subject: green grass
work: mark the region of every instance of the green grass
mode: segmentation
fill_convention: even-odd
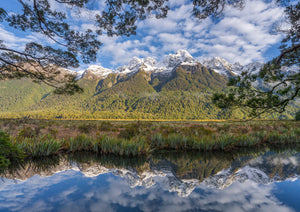
[[[113,154],[123,156],[134,156],[147,154],[151,150],[149,145],[144,137],[137,137],[130,139],[122,139],[111,137],[105,136],[101,136],[94,138],[88,136],[84,134],[78,136],[65,139],[57,139],[49,137],[27,138],[22,138],[12,139],[12,145],[14,145],[19,149],[23,151],[27,156],[31,157],[35,157],[48,156],[57,154],[62,153],[67,153],[82,152],[82,151],[99,153],[104,154]]]
[[[22,138],[24,139],[12,141],[14,142],[13,143],[27,155],[31,157],[35,157],[48,156],[58,154],[59,151],[61,147],[61,143],[55,139],[51,138],[40,138],[42,139],[36,138]]]
[[[198,137],[194,136],[186,136],[178,134],[169,134],[168,136],[164,136],[161,134],[154,134],[151,138],[151,146],[157,149],[173,149],[190,150],[211,151],[215,150],[220,151],[229,151],[233,149],[239,148],[259,146],[259,145],[298,144],[300,143],[300,134],[298,129],[288,131],[286,134],[280,134],[279,132],[265,133],[267,132],[257,133],[259,132],[241,135],[237,135],[227,134]]]
[[[292,121],[278,122],[271,121],[259,122],[162,122],[143,122],[139,121],[135,122],[121,121],[110,122],[96,121],[71,121],[37,120],[20,120],[0,121],[0,127],[6,130],[11,135],[2,136],[13,148],[6,153],[0,154],[0,160],[1,164],[7,164],[14,148],[23,152],[29,157],[38,157],[54,155],[66,153],[91,152],[104,155],[109,154],[120,156],[128,156],[133,157],[141,155],[147,155],[156,150],[173,150],[222,151],[230,151],[245,148],[292,144],[300,144],[300,131],[299,122]],[[82,133],[78,132],[80,128]],[[60,132],[64,132],[63,136]]]

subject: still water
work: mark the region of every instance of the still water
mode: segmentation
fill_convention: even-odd
[[[12,168],[1,173],[0,188],[0,211],[106,211],[239,211],[300,211],[300,150],[290,149],[271,150],[267,149],[227,154],[218,152],[213,154],[189,152],[184,153],[166,152],[155,154],[148,158],[128,159],[109,156],[103,156],[87,154],[68,155],[40,160],[32,160]]]

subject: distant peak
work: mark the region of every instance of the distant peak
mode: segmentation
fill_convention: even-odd
[[[197,62],[191,55],[187,50],[179,50],[175,53],[177,54],[170,54],[166,56],[165,57],[162,63],[167,67],[174,67],[182,63],[195,63]]]
[[[176,54],[178,55],[182,55],[186,57],[192,57],[192,56],[187,50],[181,49],[179,50],[178,50]]]

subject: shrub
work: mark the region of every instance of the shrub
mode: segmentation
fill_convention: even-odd
[[[113,126],[110,122],[106,121],[102,121],[104,122],[101,122],[99,129],[103,131],[107,131],[111,130],[111,129]]]
[[[91,130],[96,128],[96,125],[90,124],[83,124],[78,126],[78,130],[82,133],[88,134],[88,132],[89,134]]]
[[[300,121],[300,109],[297,113],[296,111],[295,119],[296,121]]]
[[[8,166],[12,160],[19,160],[23,159],[23,154],[21,150],[17,148],[17,146],[11,143],[8,135],[1,131],[0,132],[0,168],[2,168]]]
[[[38,127],[33,129],[34,128],[28,127],[24,127],[23,129],[19,131],[18,136],[18,137],[25,138],[34,138],[38,136],[40,131],[40,127],[39,129]]]
[[[121,131],[120,132],[119,137],[122,138],[126,139],[130,139],[134,137],[139,134],[139,126],[135,124],[128,126],[127,128]]]
[[[49,134],[54,138],[56,138],[59,131],[56,129],[54,129],[50,128],[49,130]]]

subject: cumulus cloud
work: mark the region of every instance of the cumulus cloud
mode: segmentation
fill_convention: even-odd
[[[169,2],[172,9],[168,12],[168,17],[164,19],[159,19],[151,18],[139,23],[136,37],[102,40],[104,44],[102,53],[111,56],[111,64],[122,64],[129,61],[132,56],[144,57],[148,55],[159,58],[163,55],[175,52],[179,49],[186,49],[192,53],[195,57],[201,58],[219,56],[224,58],[230,62],[238,62],[245,64],[255,61],[265,61],[265,57],[264,53],[271,47],[276,44],[282,39],[282,35],[271,33],[274,24],[283,19],[283,9],[272,3],[266,3],[260,0],[251,0],[247,1],[244,9],[240,10],[236,8],[226,7],[223,17],[216,23],[209,19],[199,21],[191,16],[192,4],[188,1],[177,1],[173,0]],[[147,40],[143,37],[152,38]]]
[[[108,37],[104,35],[98,37],[103,44],[99,54],[97,63],[110,68],[128,63],[131,58],[135,56],[140,57],[145,57],[149,56],[160,59],[163,55],[175,52],[179,49],[185,49],[192,53],[194,57],[201,59],[202,58],[218,56],[222,57],[232,63],[237,62],[244,64],[255,61],[265,61],[269,57],[266,52],[270,53],[270,49],[272,49],[282,40],[282,35],[271,33],[274,28],[274,24],[284,19],[284,13],[283,9],[274,3],[261,0],[247,0],[245,6],[242,10],[230,7],[225,8],[223,17],[216,21],[211,19],[199,20],[191,16],[192,12],[193,6],[190,0],[169,0],[170,10],[167,17],[163,19],[149,18],[138,23],[137,35],[128,37]],[[83,9],[77,10],[63,7],[54,0],[49,1],[54,8],[60,11],[65,11],[71,18],[73,25],[75,29],[84,31],[88,29],[96,30],[93,17],[101,11],[105,6],[105,1],[90,1],[88,9]],[[19,48],[27,42],[34,40],[40,42],[46,39],[40,35],[32,34],[25,36],[20,36],[6,30],[0,24],[0,39],[5,40],[7,44],[14,48]],[[52,41],[46,40],[47,44]]]
[[[150,188],[136,187],[132,189],[124,179],[108,174],[100,175],[94,178],[85,178],[81,173],[70,170],[45,178],[36,176],[24,182],[17,184],[7,184],[0,187],[1,194],[0,201],[1,205],[0,210],[9,209],[13,211],[46,211],[50,210],[61,211],[97,211],[101,210],[110,211],[115,211],[118,209],[128,210],[133,209],[145,211],[184,211],[193,210],[216,211],[294,211],[278,200],[273,193],[276,188],[276,184],[260,185],[252,181],[241,183],[236,182],[229,187],[223,190],[209,188],[204,185],[200,185],[189,197],[181,198],[174,192],[169,192],[164,189],[165,185],[163,179],[156,185]]]
[[[22,50],[24,47],[26,43],[30,42],[37,41],[37,38],[32,35],[29,35],[25,37],[19,37],[14,34],[14,33],[7,31],[3,25],[0,25],[0,40],[4,41],[4,43],[7,47],[19,50]]]

